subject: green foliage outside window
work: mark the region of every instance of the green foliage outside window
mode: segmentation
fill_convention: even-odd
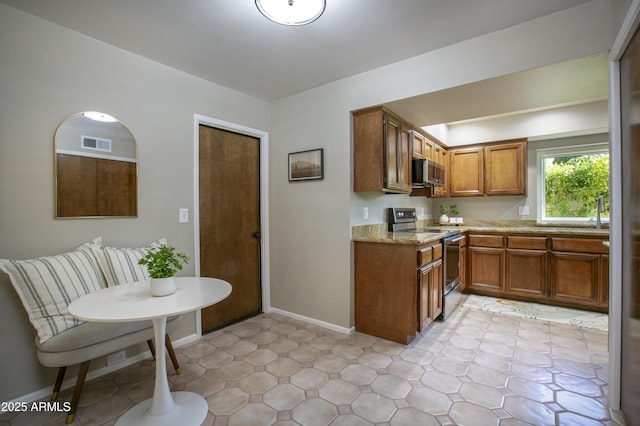
[[[549,157],[544,159],[545,192],[545,217],[550,218],[591,218],[596,216],[597,196],[603,196],[605,213],[600,214],[604,218],[609,218],[609,155],[605,153],[573,156]]]

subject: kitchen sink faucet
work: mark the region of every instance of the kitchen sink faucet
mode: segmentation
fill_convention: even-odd
[[[603,196],[598,196],[597,201],[597,207],[596,224],[596,228],[599,229],[601,228],[601,213],[604,213],[604,201]]]

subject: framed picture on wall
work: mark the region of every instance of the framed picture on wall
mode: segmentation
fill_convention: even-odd
[[[289,181],[315,180],[324,178],[323,148],[311,150],[291,153],[288,156],[288,177]]]

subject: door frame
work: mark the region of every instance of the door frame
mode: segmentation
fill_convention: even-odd
[[[609,104],[610,126],[610,201],[611,205],[610,236],[610,262],[609,281],[610,285],[609,318],[609,364],[608,399],[609,407],[616,410],[621,410],[621,366],[622,332],[622,260],[623,246],[622,223],[622,177],[621,173],[622,145],[621,124],[622,114],[620,106],[621,98],[620,75],[620,61],[634,34],[640,27],[640,0],[633,0],[629,8],[609,54]]]
[[[268,143],[269,137],[267,132],[238,124],[194,113],[194,167],[194,205],[193,209],[194,239],[194,257],[195,275],[200,277],[200,229],[199,206],[199,126],[204,125],[257,138],[260,140],[260,231],[261,235],[260,242],[260,265],[262,304],[262,311],[267,312],[271,311],[270,297],[269,244],[269,210],[268,177],[269,173],[268,154]],[[198,337],[202,336],[201,310],[196,310],[196,333]]]

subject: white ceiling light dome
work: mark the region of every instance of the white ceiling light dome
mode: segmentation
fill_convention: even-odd
[[[272,21],[280,24],[293,26],[309,24],[319,18],[325,10],[326,0],[255,0],[256,6],[263,15]]]
[[[83,113],[85,117],[95,121],[110,123],[114,123],[119,121],[114,117],[108,114],[95,111],[87,111]]]

